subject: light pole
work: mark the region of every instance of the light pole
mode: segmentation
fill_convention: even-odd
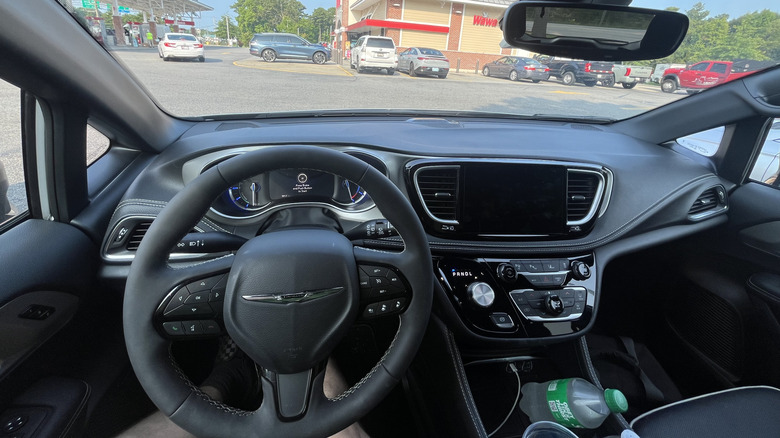
[[[228,43],[229,46],[232,46],[232,42],[230,38],[229,27],[229,18],[226,14],[225,18]]]

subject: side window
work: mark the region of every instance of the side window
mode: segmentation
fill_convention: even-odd
[[[760,151],[750,175],[751,180],[760,182],[778,187],[778,173],[780,170],[780,119],[776,118],[773,122],[765,141]]]
[[[86,154],[87,160],[86,164],[90,165],[107,151],[110,145],[110,140],[100,132],[88,124],[86,127]]]
[[[725,74],[727,70],[727,64],[719,63],[715,63],[710,70],[712,72],[721,74]]]
[[[291,43],[298,45],[305,45],[303,41],[299,38],[291,37]]]
[[[21,129],[21,106],[20,89],[4,81],[0,80],[0,138],[0,224],[4,223],[18,215],[28,210],[28,203],[24,176]]]
[[[709,65],[708,63],[699,63],[701,64],[696,64],[691,67],[690,70],[695,71],[705,71]]]
[[[689,135],[676,140],[678,144],[694,152],[707,157],[712,157],[717,151],[724,134],[725,128],[723,127],[718,127],[712,129]]]

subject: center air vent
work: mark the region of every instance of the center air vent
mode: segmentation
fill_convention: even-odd
[[[704,191],[696,200],[688,211],[688,217],[692,220],[700,220],[726,210],[727,208],[727,201],[725,189],[723,186],[718,185]]]
[[[459,166],[432,166],[420,169],[415,174],[415,182],[419,196],[428,215],[432,218],[440,222],[457,224],[457,206],[458,186]]]
[[[569,169],[568,173],[567,194],[567,225],[580,225],[585,223],[592,219],[598,206],[596,201],[600,196],[604,186],[603,177],[598,172],[583,170]]]
[[[129,251],[133,251],[137,250],[142,240],[152,223],[152,221],[145,221],[137,224],[133,229],[129,236],[127,241],[126,248]]]

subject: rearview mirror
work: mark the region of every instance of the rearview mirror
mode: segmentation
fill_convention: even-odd
[[[608,5],[537,1],[519,1],[508,7],[501,22],[505,40],[508,45],[537,53],[554,56],[602,61],[657,59],[670,55],[679,47],[688,29],[688,17],[676,12]]]

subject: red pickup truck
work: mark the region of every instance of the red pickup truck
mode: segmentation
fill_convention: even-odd
[[[665,70],[661,82],[661,91],[668,93],[672,93],[679,89],[685,89],[690,94],[730,81],[746,76],[761,68],[767,62],[757,61],[742,61],[738,62],[722,61],[703,61],[686,68],[671,68]]]

